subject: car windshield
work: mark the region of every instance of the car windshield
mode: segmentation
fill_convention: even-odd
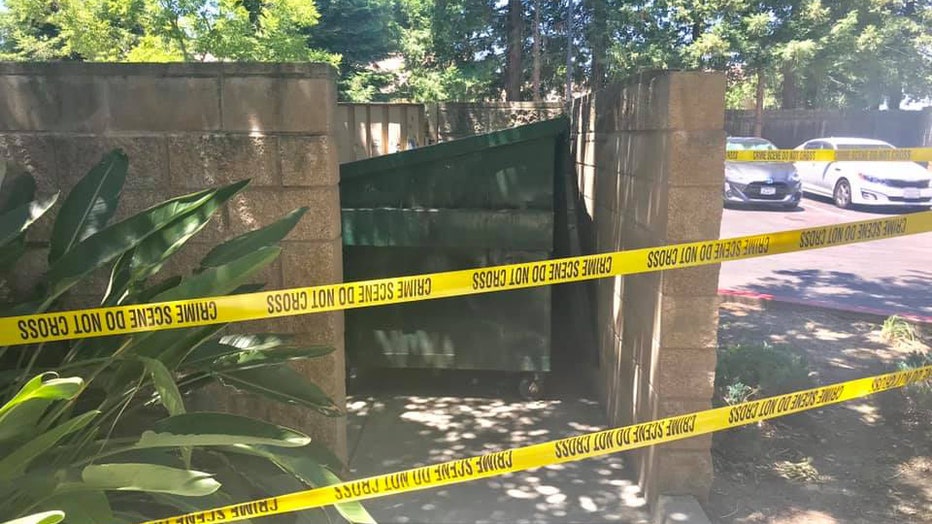
[[[837,144],[836,147],[839,150],[866,149],[896,149],[892,146],[887,144],[865,143],[845,143],[843,144]]]
[[[762,140],[760,141],[728,141],[726,144],[726,150],[776,150],[777,148],[772,143]]]

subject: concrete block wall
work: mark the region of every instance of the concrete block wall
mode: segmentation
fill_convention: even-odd
[[[110,148],[121,147],[129,156],[130,170],[116,219],[123,218],[170,197],[247,178],[253,180],[161,273],[165,275],[189,273],[208,250],[221,240],[268,224],[296,208],[308,205],[309,211],[283,243],[282,257],[255,279],[270,288],[342,282],[342,252],[334,117],[336,105],[335,72],[323,64],[103,64],[62,62],[38,64],[0,64],[0,157],[21,163],[37,177],[39,192],[68,191]],[[273,331],[296,334],[302,343],[334,345],[338,350],[329,357],[298,368],[327,391],[341,407],[345,403],[343,351],[343,315],[339,312],[232,325],[226,332]],[[197,407],[242,412],[307,431],[346,457],[345,420],[326,419],[301,408],[265,403],[218,387],[199,399]],[[39,279],[45,269],[45,249],[55,209],[34,227],[30,240],[37,248],[27,254],[17,269],[19,291]],[[69,298],[74,305],[99,303],[109,275],[100,273],[85,290],[90,293]]]
[[[574,101],[573,144],[578,182],[583,201],[589,250],[596,252],[626,250],[718,238],[721,218],[724,146],[724,76],[717,73],[687,72],[654,72],[640,75]],[[593,282],[598,330],[600,394],[612,424],[620,425],[641,422],[710,407],[716,358],[718,311],[718,265],[597,280]],[[661,494],[689,494],[705,501],[713,478],[709,436],[644,449],[634,454],[643,488],[652,502]]]

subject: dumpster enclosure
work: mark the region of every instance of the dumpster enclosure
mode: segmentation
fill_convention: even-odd
[[[556,174],[565,170],[565,153],[568,149],[568,119],[561,118],[388,155],[341,164],[340,186],[345,281],[418,274],[548,259],[554,256]],[[550,371],[552,290],[550,286],[345,311],[347,365],[357,368],[434,368],[541,373]]]

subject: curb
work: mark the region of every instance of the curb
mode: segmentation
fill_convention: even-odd
[[[770,303],[779,303],[817,309],[826,309],[838,312],[865,316],[878,317],[885,319],[891,316],[896,315],[903,319],[911,322],[932,325],[932,316],[921,315],[912,313],[859,306],[852,306],[830,301],[818,300],[810,300],[791,297],[781,296],[742,290],[724,289],[719,289],[718,294],[724,302],[733,302],[757,305],[766,305]]]

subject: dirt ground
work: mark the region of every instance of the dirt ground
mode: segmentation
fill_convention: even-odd
[[[932,402],[917,402],[915,396],[898,389],[866,398],[763,423],[759,428],[741,429],[716,435],[714,457],[716,477],[707,510],[711,520],[722,523],[932,523]],[[721,311],[719,344],[758,343],[787,344],[807,351],[816,384],[825,384],[890,371],[895,361],[902,360],[911,349],[929,349],[920,342],[894,344],[883,340],[880,324],[822,310],[806,310],[782,306],[757,306],[725,303]],[[929,342],[932,330],[926,329],[924,339]]]

